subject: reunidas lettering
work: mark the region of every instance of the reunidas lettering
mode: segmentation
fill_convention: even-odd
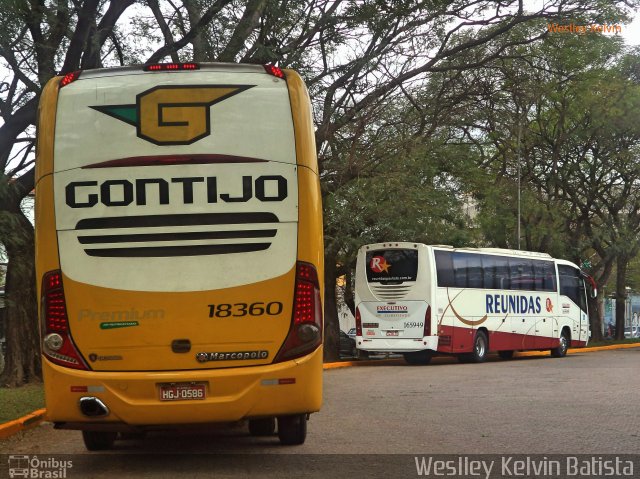
[[[210,177],[180,177],[167,180],[160,178],[148,178],[131,180],[125,179],[106,180],[100,184],[96,181],[77,181],[69,183],[65,188],[65,194],[66,204],[72,208],[90,208],[100,203],[108,207],[119,206],[127,206],[133,203],[137,205],[147,205],[148,200],[163,205],[178,202],[185,204],[193,204],[196,196],[202,199],[206,198],[206,203],[216,203],[220,201],[229,203],[238,202],[247,202],[254,197],[258,200],[264,202],[280,202],[288,197],[288,187],[287,180],[279,175],[264,175],[254,179],[250,176],[242,176],[241,184],[230,190],[243,193],[234,195],[229,192],[218,192],[218,178],[214,176]]]
[[[532,296],[509,294],[486,294],[486,314],[514,314],[539,314],[541,311],[541,298]]]

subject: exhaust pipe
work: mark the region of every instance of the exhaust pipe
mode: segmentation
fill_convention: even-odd
[[[79,401],[80,410],[85,416],[90,417],[103,417],[108,415],[109,411],[108,407],[97,397],[82,397]]]

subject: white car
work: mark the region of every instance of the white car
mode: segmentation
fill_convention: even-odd
[[[635,326],[631,327],[625,328],[625,332],[624,334],[625,338],[640,338],[640,326]]]

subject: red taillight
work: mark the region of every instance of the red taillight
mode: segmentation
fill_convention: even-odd
[[[362,326],[361,315],[358,307],[357,306],[356,311],[355,317],[356,325],[356,336],[362,336]]]
[[[431,334],[431,308],[429,305],[425,314],[424,327],[424,336],[430,336]]]
[[[200,68],[199,64],[195,63],[162,63],[160,64],[153,64],[144,66],[143,69],[145,71],[155,72],[160,71],[174,71],[195,70],[199,70]]]
[[[278,78],[284,79],[285,78],[284,71],[280,68],[274,65],[268,64],[269,65],[264,65],[264,68],[267,73],[274,76]]]
[[[58,269],[44,274],[41,296],[42,313],[44,326],[43,345],[43,353],[54,363],[70,368],[88,370],[87,366],[73,343],[70,332],[61,273]]]
[[[322,342],[322,308],[318,277],[315,267],[309,263],[298,262],[296,268],[296,277],[294,293],[294,301],[292,319],[288,335],[274,361],[279,362],[296,358],[314,351]]]
[[[64,76],[60,82],[59,87],[61,88],[75,81],[80,77],[81,71],[78,70],[67,74]]]

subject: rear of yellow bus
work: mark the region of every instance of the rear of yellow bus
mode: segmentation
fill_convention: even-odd
[[[276,430],[282,444],[302,444],[309,414],[320,410],[322,391],[322,284],[323,260],[321,202],[309,97],[297,73],[268,66],[217,64],[169,64],[78,72],[50,80],[40,101],[36,177],[36,258],[47,416],[58,428],[81,429],[88,450],[111,448],[118,432],[247,420],[253,435],[273,435]]]

